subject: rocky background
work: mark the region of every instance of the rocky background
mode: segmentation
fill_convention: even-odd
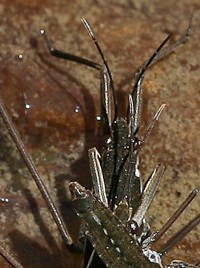
[[[160,228],[192,189],[199,186],[200,164],[200,144],[199,140],[200,112],[199,76],[200,70],[200,4],[199,0],[166,1],[156,0],[148,1],[130,0],[112,1],[84,0],[76,1],[0,0],[0,91],[1,97],[30,153],[33,158],[44,181],[61,212],[73,238],[77,237],[79,222],[72,209],[68,187],[69,181],[77,180],[87,187],[91,185],[87,155],[87,149],[96,146],[100,148],[97,136],[100,130],[100,124],[97,118],[99,114],[99,73],[87,67],[50,57],[39,29],[45,29],[54,46],[58,49],[90,59],[101,63],[101,59],[81,22],[81,17],[85,17],[90,23],[95,32],[109,63],[116,84],[122,116],[126,109],[127,94],[131,89],[135,72],[148,58],[168,34],[175,33],[171,39],[171,43],[186,32],[190,15],[194,14],[192,35],[188,43],[181,47],[151,68],[147,73],[144,85],[141,127],[139,137],[142,137],[154,113],[163,102],[167,104],[159,122],[141,153],[140,168],[145,181],[157,163],[162,163],[168,167],[148,216],[153,231]],[[1,223],[0,242],[26,267],[31,268],[80,267],[81,255],[73,255],[69,253],[63,242],[41,196],[14,147],[3,124],[0,123],[0,196],[9,199],[8,203],[0,202],[1,208],[0,219]],[[165,265],[174,259],[181,259],[193,263],[200,261],[200,227],[197,227],[174,248],[164,259]],[[171,236],[199,213],[200,200],[198,196],[158,244],[163,245]],[[10,267],[1,257],[0,267]]]

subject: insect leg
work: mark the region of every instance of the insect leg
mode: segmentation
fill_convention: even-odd
[[[112,92],[114,103],[114,120],[112,121],[116,121],[118,116],[118,105],[116,95],[116,91],[115,86],[110,69],[107,62],[105,58],[102,50],[99,44],[93,31],[91,27],[85,18],[82,18],[83,25],[84,25],[89,35],[93,40],[98,51],[102,59],[104,65],[107,71],[110,82]]]
[[[190,16],[189,23],[188,27],[185,34],[181,37],[173,44],[167,47],[162,49],[160,52],[161,53],[158,53],[149,66],[149,67],[155,63],[160,60],[164,57],[170,53],[177,47],[188,42],[192,32],[192,24],[193,16]]]
[[[184,237],[196,226],[200,223],[200,214],[193,219],[185,226],[170,239],[164,246],[160,251],[159,249],[159,254],[163,255],[162,256],[169,252],[174,245],[176,244]]]
[[[192,201],[197,195],[199,193],[200,189],[196,188],[187,196],[187,197],[180,206],[169,219],[159,231],[155,237],[155,241],[156,241],[161,238],[166,231],[167,231],[180,215]]]
[[[96,252],[93,248],[93,250],[88,261],[86,268],[90,268],[94,258],[94,256],[96,253]]]
[[[41,179],[35,166],[30,156],[27,151],[25,146],[19,136],[10,118],[3,105],[1,99],[0,102],[0,114],[9,132],[9,133],[13,140],[23,160],[36,184],[42,195],[52,215],[60,233],[68,249],[72,252],[76,252],[79,250],[78,249],[73,242],[64,223],[60,214],[54,203],[45,186]]]
[[[134,115],[133,132],[135,135],[139,127],[140,122],[140,107],[141,99],[142,83],[144,76],[145,71],[146,71],[156,57],[159,52],[168,41],[170,38],[170,36],[167,36],[165,39],[156,50],[152,55],[147,62],[145,62],[136,74],[136,80],[131,94],[133,99],[134,109]]]
[[[137,132],[139,125],[140,117],[139,119],[140,113],[140,108],[141,90],[142,79],[143,81],[145,71],[151,66],[158,61],[170,53],[177,47],[181,45],[186,43],[189,39],[192,31],[192,16],[191,16],[189,21],[189,25],[185,34],[180,38],[173,44],[163,49],[163,48],[170,38],[172,36],[170,35],[166,38],[152,55],[147,62],[144,63],[136,74],[136,80],[133,87],[132,94],[134,104],[135,116],[134,129],[135,133]]]
[[[64,59],[76,62],[93,68],[96,69],[101,69],[101,65],[98,64],[94,62],[81,57],[76,56],[65,52],[63,52],[52,47],[51,43],[45,31],[46,30],[41,29],[40,32],[43,36],[48,49],[51,55],[61,59]]]
[[[108,205],[108,202],[106,194],[105,185],[101,167],[100,165],[100,161],[99,160],[100,156],[96,148],[92,148],[88,150],[90,164],[90,168],[92,179],[94,191],[96,198],[106,206]]]
[[[115,88],[114,84],[109,67],[106,61],[101,48],[100,47],[88,23],[85,19],[82,19],[83,23],[90,35],[93,39],[103,60],[103,62],[105,66],[104,67],[99,64],[81,57],[70,54],[56,49],[52,46],[50,41],[45,31],[46,30],[41,29],[40,31],[43,36],[48,49],[51,55],[56,57],[62,59],[73,61],[93,68],[101,71],[100,78],[102,82],[104,80],[103,84],[105,85],[105,79],[108,80],[108,78],[111,82],[111,89],[115,105],[115,118],[117,118],[117,101],[115,95]],[[103,94],[106,98],[106,94],[102,93],[103,113],[106,119],[106,124],[104,121],[104,125],[106,128],[106,125],[109,121],[109,125],[111,129],[111,118],[109,114],[111,113],[111,109],[108,110],[108,103],[105,101],[106,99],[103,99]],[[112,134],[112,132],[110,129],[110,134]],[[109,90],[110,92],[110,87]],[[105,113],[103,112],[106,111]]]
[[[140,205],[138,207],[137,211],[131,216],[130,221],[131,222],[135,222],[139,228],[142,223],[146,212],[150,206],[152,202],[154,197],[160,181],[164,173],[165,169],[165,167],[163,166],[158,166],[158,167],[154,169],[154,170],[150,176],[145,186],[143,191]],[[134,232],[133,228],[131,231]]]
[[[140,150],[138,149],[138,154],[139,152],[152,131],[155,126],[156,121],[158,121],[160,116],[166,105],[167,104],[162,104],[157,111],[152,120],[142,140],[141,142],[140,140],[140,146],[139,144]],[[131,143],[133,140],[134,142],[134,136],[135,138],[134,131],[134,123],[133,104],[133,100],[131,95],[129,95],[129,119],[128,117],[129,135]],[[135,147],[134,143],[131,145]]]
[[[13,256],[0,245],[0,255],[9,263],[14,267],[12,268],[25,268],[17,261],[16,260]]]
[[[162,112],[165,107],[165,104],[161,105],[160,107],[154,116],[142,140],[140,141],[137,140],[134,135],[133,124],[134,116],[132,112],[133,106],[132,97],[133,96],[129,95],[129,107],[130,111],[129,113],[130,117],[129,120],[129,147],[130,147],[127,158],[126,162],[127,168],[126,166],[127,171],[126,176],[126,181],[124,189],[123,196],[127,198],[128,206],[132,208],[133,210],[133,215],[136,211],[137,206],[138,208],[138,201],[140,204],[141,196],[141,178],[140,173],[138,169],[138,155],[144,144],[147,139],[152,131],[154,127],[156,122],[159,118]]]
[[[100,73],[100,79],[101,97],[101,113],[103,121],[103,125],[105,134],[109,134],[113,139],[112,122],[113,124],[112,115],[112,104],[111,106],[112,101],[112,97],[110,85],[110,80],[106,68],[102,68],[101,72]]]
[[[143,138],[141,142],[140,148],[141,148],[151,133],[155,125],[156,121],[158,121],[160,116],[166,105],[167,104],[162,104],[157,111],[152,120]]]

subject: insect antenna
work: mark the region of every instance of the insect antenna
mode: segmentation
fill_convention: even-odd
[[[75,56],[75,55],[64,52],[61,51],[56,49],[52,46],[50,41],[45,31],[46,30],[41,29],[40,32],[44,38],[46,44],[49,51],[51,55],[61,59],[63,59],[76,62],[93,68],[96,69],[100,70],[101,69],[101,65],[99,65],[99,64],[81,57]]]
[[[23,160],[36,184],[42,195],[56,224],[61,235],[68,249],[72,252],[77,252],[80,250],[79,249],[73,242],[63,221],[61,216],[53,201],[41,179],[39,174],[29,154],[28,153],[24,144],[20,138],[10,118],[3,105],[1,99],[0,101],[0,114],[8,130],[10,135],[14,142]]]
[[[103,52],[99,44],[93,31],[91,27],[85,18],[82,18],[83,25],[84,25],[89,35],[93,40],[96,47],[103,61],[103,65],[104,64],[107,71],[110,82],[112,92],[114,103],[114,118],[113,122],[115,122],[117,120],[118,114],[118,105],[116,95],[116,91],[115,86],[110,69],[108,65],[107,61],[104,56]]]
[[[13,256],[0,245],[0,254],[7,262],[11,264],[13,268],[25,268],[17,261],[16,260]]]

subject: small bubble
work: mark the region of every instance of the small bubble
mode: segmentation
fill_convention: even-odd
[[[32,108],[31,107],[31,105],[29,104],[25,104],[25,108],[28,109]]]
[[[2,202],[7,202],[8,204],[9,200],[10,199],[2,197],[0,198]]]
[[[78,106],[73,110],[77,113],[80,112],[80,107]]]
[[[99,116],[96,116],[96,120],[99,121],[101,120],[101,116],[97,115]]]
[[[21,61],[23,60],[23,55],[21,54],[19,54],[15,56],[15,59],[20,62]]]

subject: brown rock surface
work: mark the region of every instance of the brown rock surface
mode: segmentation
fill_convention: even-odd
[[[78,180],[88,188],[90,184],[87,157],[87,149],[96,145],[95,130],[98,126],[95,118],[99,111],[99,79],[98,72],[73,63],[53,58],[49,55],[39,31],[42,28],[46,30],[56,48],[100,62],[100,58],[80,21],[82,16],[88,19],[94,30],[109,62],[122,102],[126,99],[124,93],[129,92],[135,71],[146,60],[169,32],[177,33],[174,39],[182,34],[187,27],[189,16],[194,13],[193,33],[190,41],[153,67],[148,71],[144,85],[141,137],[160,103],[166,102],[167,106],[156,128],[141,154],[141,170],[145,180],[158,162],[167,165],[167,170],[151,209],[148,213],[153,230],[159,229],[192,189],[199,186],[200,160],[199,128],[200,124],[199,64],[200,60],[200,5],[199,0],[165,1],[158,0],[148,1],[91,1],[50,1],[0,0],[0,94],[32,156],[49,190],[62,212],[67,225],[74,238],[78,230],[78,219],[74,214],[70,205],[67,185],[70,180]],[[63,244],[55,226],[34,183],[30,177],[8,137],[5,128],[1,123],[0,146],[0,170],[1,174],[0,187],[0,196],[11,198],[8,204],[2,204],[0,217],[1,225],[0,239],[25,267],[31,268],[50,267],[80,267],[80,256],[70,254]],[[165,264],[176,258],[194,263],[200,260],[200,231],[199,227],[194,230],[175,248],[165,257]],[[163,239],[162,243],[188,221],[198,214],[200,202],[198,196]],[[0,259],[0,267],[9,267],[4,260]],[[18,54],[23,54],[23,60],[19,59]]]

